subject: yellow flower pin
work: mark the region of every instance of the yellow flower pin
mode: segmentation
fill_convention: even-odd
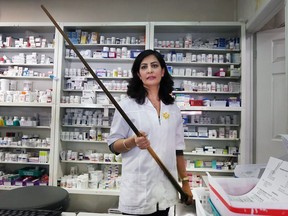
[[[168,119],[170,116],[171,115],[167,112],[165,112],[164,111],[163,116],[164,119]]]

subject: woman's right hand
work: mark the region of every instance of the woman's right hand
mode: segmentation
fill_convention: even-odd
[[[139,132],[143,135],[139,137],[137,136],[135,136],[134,139],[136,146],[140,148],[141,149],[146,149],[150,146],[150,142],[147,137],[147,134],[145,132],[141,131]]]

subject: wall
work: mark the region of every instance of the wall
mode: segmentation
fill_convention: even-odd
[[[253,18],[257,11],[258,11],[271,0],[238,0],[237,3],[237,14],[238,20],[247,21]]]
[[[246,29],[248,33],[256,32],[260,30],[266,30],[272,28],[276,28],[280,26],[284,23],[284,0],[237,0],[237,20],[246,22]]]
[[[0,22],[16,22],[20,21],[27,22],[44,22],[49,21],[39,5],[43,4],[57,21],[70,22],[75,22],[90,21],[94,22],[133,21],[135,22],[140,21],[236,21],[236,0],[179,0],[105,0],[83,0],[79,1],[63,0],[9,0],[0,0]]]

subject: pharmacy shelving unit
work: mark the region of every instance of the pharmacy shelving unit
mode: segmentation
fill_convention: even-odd
[[[54,161],[54,136],[55,114],[56,88],[56,81],[57,73],[56,69],[57,61],[57,34],[53,25],[49,23],[28,23],[0,23],[1,46],[0,51],[0,69],[1,91],[0,114],[5,120],[12,119],[16,116],[19,118],[20,126],[6,125],[0,127],[1,138],[0,153],[1,151],[0,169],[3,174],[9,174],[18,173],[18,170],[28,167],[33,170],[40,170],[44,169],[45,173],[49,175],[49,180],[48,184],[52,185]],[[39,161],[39,155],[42,150],[47,154],[47,161]],[[9,183],[6,185],[0,185],[1,189],[10,189]]]
[[[67,189],[71,194],[82,195],[118,195],[118,189],[111,190],[95,186],[91,188],[81,185],[78,177],[77,181],[77,186],[61,182],[64,176],[76,174],[78,176],[81,174],[88,174],[89,170],[102,170],[109,166],[120,167],[122,162],[108,159],[102,158],[111,155],[106,140],[110,128],[111,118],[115,110],[114,106],[108,101],[104,93],[98,86],[92,77],[78,58],[74,54],[64,40],[60,40],[60,46],[59,57],[60,61],[58,68],[61,73],[58,84],[58,93],[59,97],[57,102],[56,119],[57,117],[55,140],[57,144],[56,152],[55,163],[59,165],[55,169],[56,176],[54,184],[59,184]],[[126,94],[126,90],[122,88],[127,86],[127,81],[131,75],[129,72],[133,62],[133,55],[140,51],[149,48],[149,43],[148,39],[149,33],[148,23],[144,22],[133,23],[113,22],[111,23],[62,23],[61,26],[79,51],[117,101]],[[73,118],[74,114],[79,114],[81,118]],[[93,125],[95,129],[96,134],[91,132]],[[79,40],[77,42],[77,34],[80,34]],[[70,152],[77,152],[74,158],[75,153],[72,153],[72,159]],[[90,35],[87,39],[86,35]]]
[[[173,93],[181,110],[186,131],[185,136],[186,149],[184,153],[187,162],[187,170],[193,174],[204,175],[207,171],[214,174],[227,175],[233,174],[233,169],[228,169],[225,167],[212,167],[212,161],[223,162],[242,163],[245,159],[245,153],[248,147],[245,129],[246,109],[248,98],[246,93],[245,78],[246,80],[244,55],[245,51],[245,31],[243,23],[233,22],[150,22],[150,47],[157,50],[162,53],[167,63],[168,68],[174,79],[175,89]],[[194,151],[198,148],[208,147],[223,149],[229,147],[236,147],[239,154],[235,154],[223,152],[217,153]],[[231,107],[226,107],[225,99],[233,97],[241,100],[241,106]],[[225,75],[216,76],[216,73],[220,71],[222,67],[226,73]],[[233,129],[237,135],[232,137],[226,132]],[[232,76],[226,74],[231,68],[234,68]],[[223,136],[219,136],[219,131],[226,131]],[[234,76],[236,71],[241,73],[240,76]],[[215,130],[210,136],[206,132]],[[215,85],[215,90],[211,91],[211,87]],[[205,106],[204,101],[212,106]]]

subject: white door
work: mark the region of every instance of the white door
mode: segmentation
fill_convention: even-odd
[[[256,105],[254,117],[256,117],[255,128],[256,137],[255,144],[255,163],[267,163],[270,156],[276,157],[280,157],[287,153],[286,150],[282,144],[281,137],[277,136],[280,134],[287,134],[287,93],[286,82],[287,76],[285,70],[285,29],[283,28],[270,30],[257,33],[257,45],[256,49],[257,55],[256,63],[257,67],[256,76],[256,92],[255,99]]]

